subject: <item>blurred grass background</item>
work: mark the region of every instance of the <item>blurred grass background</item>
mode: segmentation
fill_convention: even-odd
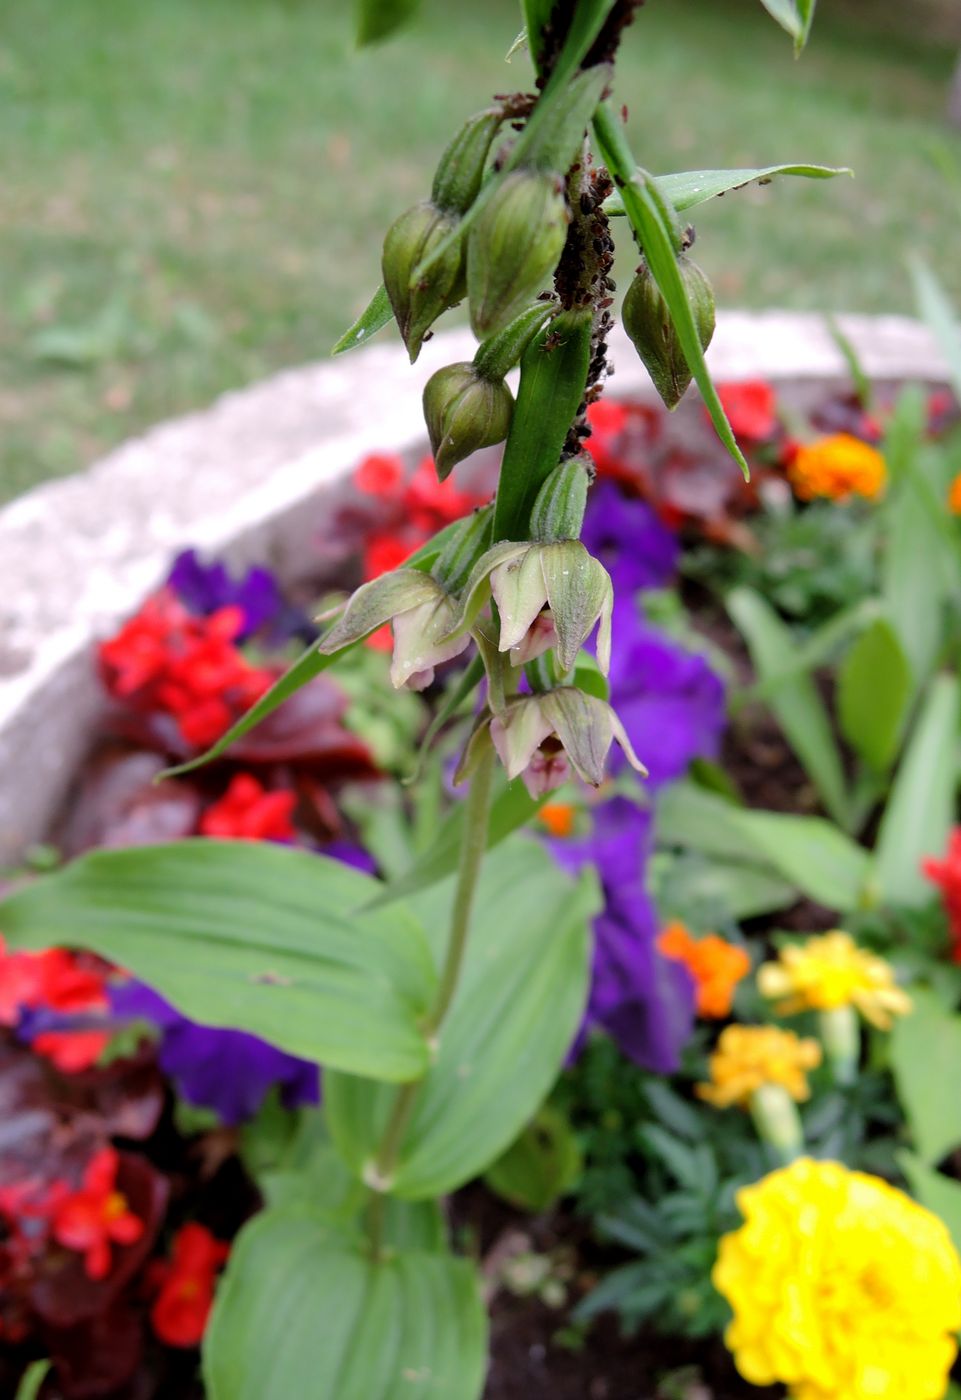
[[[387,222],[426,191],[434,163],[453,126],[494,92],[529,86],[525,54],[504,65],[504,54],[519,26],[517,0],[427,0],[417,28],[383,49],[356,52],[347,0],[5,0],[0,8],[0,137],[4,151],[0,204],[0,499],[76,469],[144,426],[281,368],[323,356],[379,281],[379,245]],[[938,160],[961,164],[961,139],[944,125],[943,112],[961,28],[959,0],[822,0],[809,51],[795,64],[789,42],[754,0],[649,0],[623,44],[618,90],[640,158],[654,171],[804,160],[854,166],[858,179],[819,183],[788,181],[728,196],[698,211],[698,257],[714,280],[720,305],[910,312],[903,257],[911,246],[933,261],[951,292],[961,297],[957,189],[938,174]]]

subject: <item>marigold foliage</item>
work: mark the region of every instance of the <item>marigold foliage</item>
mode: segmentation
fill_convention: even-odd
[[[831,1163],[802,1158],[737,1194],[745,1225],[722,1238],[712,1280],[735,1312],[724,1338],[742,1375],[754,1385],[785,1383],[795,1400],[938,1400],[944,1393],[957,1346],[954,1334],[961,1325],[961,1264],[943,1222],[883,1180]]]
[[[758,972],[758,986],[762,996],[776,1001],[775,1010],[781,1015],[791,1015],[807,1010],[826,1011],[851,1005],[880,1030],[889,1030],[894,1017],[911,1011],[911,999],[897,986],[892,968],[885,960],[857,946],[849,934],[838,929],[824,934],[810,937],[802,944],[789,945],[781,950],[778,960],[763,965]]]
[[[798,1037],[793,1031],[767,1026],[749,1026],[731,1025],[724,1030],[709,1061],[710,1082],[699,1084],[696,1090],[699,1097],[718,1108],[726,1108],[736,1104],[747,1107],[753,1094],[764,1085],[782,1086],[795,1101],[801,1102],[810,1096],[806,1073],[821,1063],[821,1047],[815,1039]]]
[[[788,475],[795,492],[801,499],[809,500],[822,496],[841,503],[855,494],[873,500],[882,494],[888,478],[884,459],[877,449],[850,434],[840,433],[818,439],[812,443],[799,445],[788,467]]]

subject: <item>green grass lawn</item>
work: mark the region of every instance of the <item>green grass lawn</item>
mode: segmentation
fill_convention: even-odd
[[[495,92],[528,85],[527,58],[503,59],[518,26],[516,0],[428,0],[418,28],[384,49],[353,51],[348,0],[4,0],[0,17],[0,138],[4,152],[0,205],[0,498],[82,467],[113,444],[160,418],[205,404],[221,391],[323,354],[378,282],[379,245],[386,222],[425,191],[435,159],[454,123]],[[942,185],[929,153],[961,144],[942,127],[941,115],[954,56],[951,45],[913,35],[910,17],[883,36],[835,0],[822,0],[810,50],[795,64],[788,41],[754,0],[649,0],[624,44],[618,96],[629,105],[632,136],[641,159],[655,171],[803,159],[855,166],[857,181],[787,182],[728,196],[699,212],[697,256],[714,280],[721,305],[905,311],[912,307],[902,258],[914,246],[937,264],[950,290],[961,297],[957,192]]]

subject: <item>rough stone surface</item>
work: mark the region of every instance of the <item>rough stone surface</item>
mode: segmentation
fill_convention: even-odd
[[[173,554],[190,545],[221,554],[235,564],[267,560],[288,583],[311,566],[311,544],[331,492],[368,451],[418,449],[425,441],[419,391],[436,367],[472,356],[474,343],[467,331],[435,336],[412,368],[401,348],[387,342],[339,359],[283,372],[251,388],[226,395],[207,410],[161,425],[122,447],[78,476],[38,488],[0,511],[0,558],[4,583],[0,603],[0,862],[12,862],[28,843],[41,838],[83,752],[100,701],[90,662],[92,644],[132,611],[164,577]],[[828,381],[845,378],[845,365],[821,317],[814,315],[729,313],[721,315],[708,359],[717,380],[764,376],[773,380]],[[869,376],[881,380],[945,380],[945,367],[926,329],[909,319],[848,316],[839,319]],[[617,374],[610,387],[617,396],[653,395],[652,387],[627,340],[618,334],[611,345]]]

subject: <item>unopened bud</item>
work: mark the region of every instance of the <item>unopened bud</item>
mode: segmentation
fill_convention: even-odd
[[[491,145],[503,119],[502,110],[497,108],[483,111],[472,116],[454,137],[444,152],[436,170],[432,188],[432,200],[435,206],[444,211],[460,215],[466,212],[478,195]]]
[[[565,243],[570,215],[560,177],[553,173],[521,169],[508,175],[479,215],[468,237],[467,276],[472,328],[479,338],[487,337],[502,329],[535,297],[558,262]]]
[[[624,300],[622,314],[623,324],[665,405],[670,409],[675,408],[693,379],[692,370],[683,351],[667,304],[646,262],[640,266]],[[686,255],[680,254],[677,263],[691,309],[701,346],[706,350],[714,333],[715,323],[714,298],[710,283],[701,268]]]
[[[591,460],[583,453],[560,464],[545,481],[538,494],[531,513],[530,528],[532,538],[542,542],[579,539],[586,507],[587,493],[592,471]]]
[[[441,211],[428,201],[410,208],[393,223],[385,238],[382,259],[383,278],[395,317],[412,362],[416,360],[425,336],[433,323],[443,312],[463,297],[465,286],[463,240],[458,240],[447,249],[418,283],[412,281],[415,270],[456,226],[457,216]]]
[[[470,363],[457,363],[438,370],[428,381],[423,394],[423,408],[438,478],[444,481],[456,464],[480,449],[501,442],[509,431],[514,398],[503,380],[487,380]]]

